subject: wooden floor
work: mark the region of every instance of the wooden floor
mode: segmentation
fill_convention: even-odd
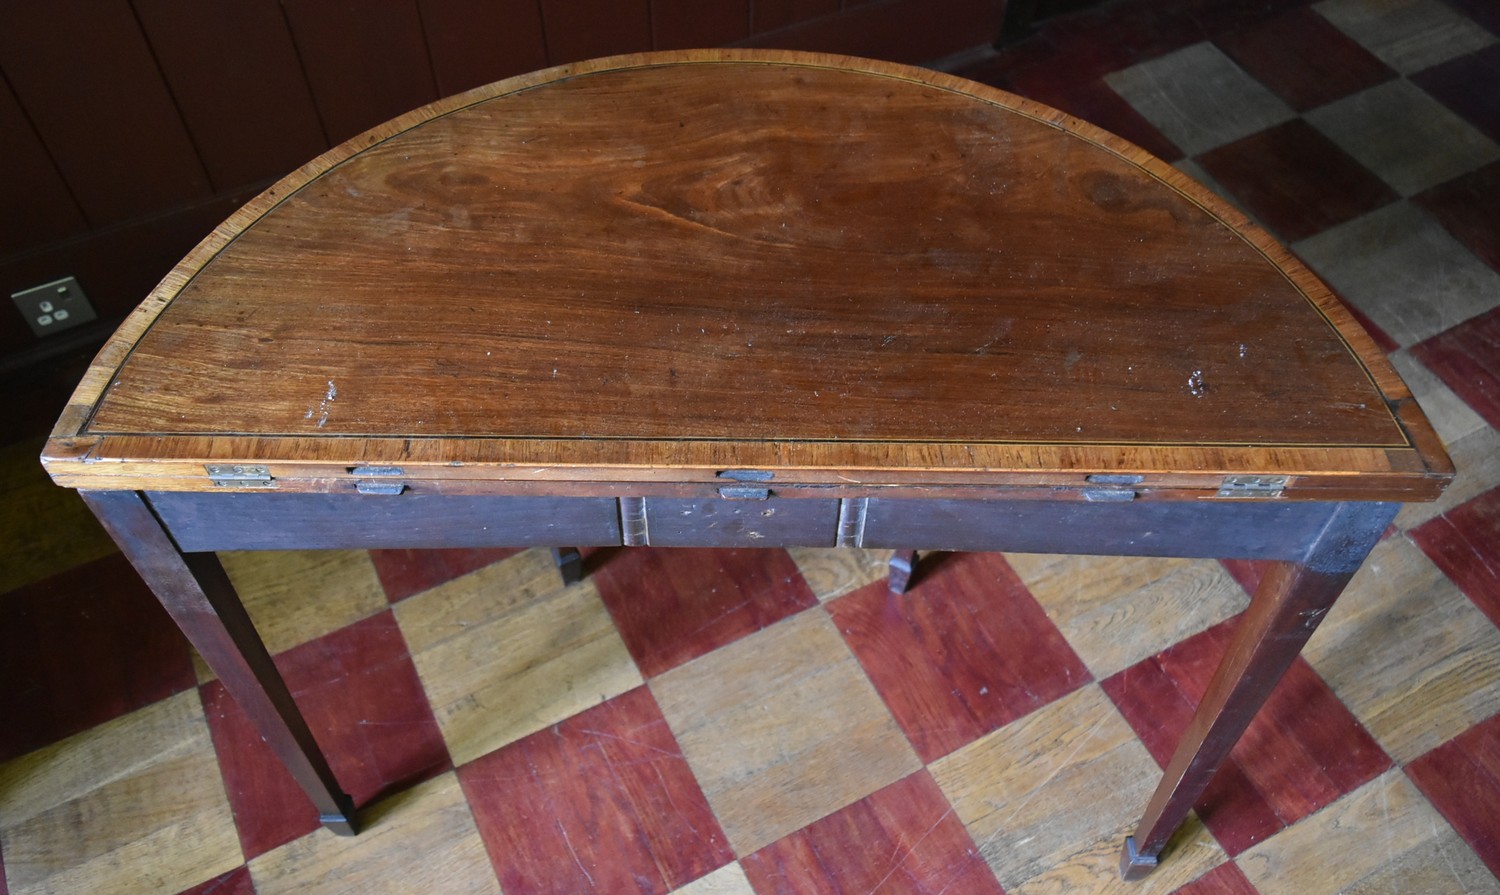
[[[0,448],[0,894],[370,892],[744,895],[748,893],[1500,893],[1500,207],[1500,11],[1487,0],[1281,0],[1248,4],[1124,0],[1055,20],[1000,55],[968,57],[959,72],[1061,107],[1136,141],[1201,178],[1290,244],[1368,320],[1448,444],[1460,475],[1441,503],[1406,509],[1211,787],[1155,877],[1129,886],[1116,879],[1116,853],[1191,711],[1260,570],[1246,563],[965,554],[931,557],[904,598],[884,590],[884,555],[849,551],[608,550],[588,553],[585,582],[562,588],[545,551],[357,552],[225,555],[224,560],[342,778],[368,810],[369,830],[354,840],[332,837],[75,498],[47,482],[35,460],[69,367],[12,395],[25,422]]]

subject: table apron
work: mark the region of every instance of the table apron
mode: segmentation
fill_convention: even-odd
[[[148,502],[185,552],[232,550],[650,545],[660,546],[775,547],[785,546],[878,548],[1298,560],[1318,537],[1340,504],[1267,500],[1089,503],[1072,501],[855,498],[809,501],[665,500],[654,498],[409,495],[394,497],[344,494],[147,492]]]
[[[1019,501],[869,499],[865,512],[860,547],[877,548],[1208,558],[1302,560],[1343,504],[1330,502],[1285,502],[1273,500],[1095,503]],[[1388,504],[1362,504],[1378,515]]]

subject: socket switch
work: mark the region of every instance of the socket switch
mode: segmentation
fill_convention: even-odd
[[[44,337],[97,319],[97,315],[74,277],[68,277],[11,294],[12,299],[35,334]]]

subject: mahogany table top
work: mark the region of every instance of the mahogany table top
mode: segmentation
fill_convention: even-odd
[[[514,78],[426,106],[336,148],[279,182],[224,223],[167,277],[104,348],[62,417],[43,456],[56,480],[73,487],[211,490],[204,464],[267,464],[287,490],[340,490],[355,467],[399,463],[410,477],[452,482],[707,482],[726,467],[771,471],[778,482],[1070,488],[1099,473],[1141,476],[1143,493],[1182,499],[1214,494],[1224,476],[1287,476],[1285,497],[1406,500],[1433,497],[1453,473],[1436,436],[1387,360],[1324,285],[1265,233],[1181,173],[1130,144],[1042,105],[937,72],[849,58],[771,51],[696,51],[619,57]]]

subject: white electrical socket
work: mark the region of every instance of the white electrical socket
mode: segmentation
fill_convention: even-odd
[[[46,336],[98,319],[96,314],[74,277],[68,277],[11,294],[12,299],[27,321],[33,332],[39,336]]]

